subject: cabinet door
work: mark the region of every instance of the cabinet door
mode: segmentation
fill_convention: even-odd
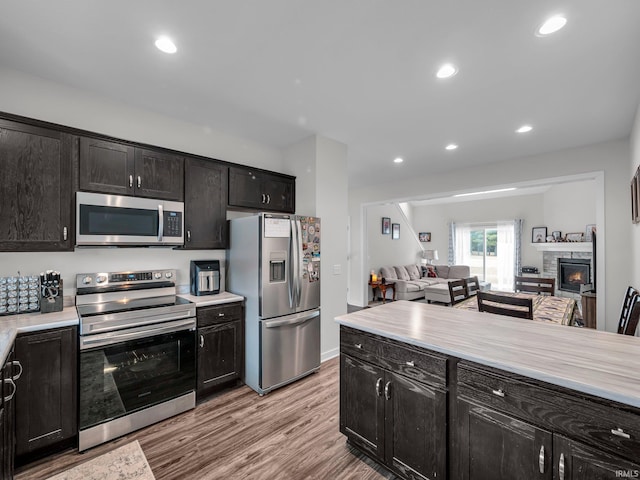
[[[260,172],[255,172],[249,169],[229,167],[229,182],[228,205],[256,209],[263,209],[266,201],[266,198],[262,189],[262,177]]]
[[[23,368],[23,374],[17,382],[16,403],[16,424],[20,426],[16,431],[16,456],[34,452],[75,436],[77,432],[77,374],[77,331],[74,327],[52,330],[38,333],[18,335],[15,344],[15,356]]]
[[[0,389],[2,393],[2,412],[0,413],[2,438],[2,457],[0,470],[1,478],[13,479],[15,447],[15,397],[16,389],[15,382],[12,384],[14,372],[11,361],[15,358],[11,351],[2,370],[2,388]]]
[[[553,443],[554,453],[554,470],[555,478],[559,480],[606,480],[618,478],[640,478],[640,463],[633,463],[617,456],[608,454],[594,448],[558,435],[554,435]]]
[[[235,321],[198,329],[198,343],[199,341],[197,374],[199,395],[209,388],[241,378],[243,361],[243,349],[242,320]]]
[[[134,147],[114,142],[83,137],[80,141],[79,182],[79,190],[121,195],[134,195],[134,176],[135,172],[134,155]]]
[[[489,478],[493,480],[536,479],[552,479],[552,433],[498,412],[489,408],[458,400],[459,437],[460,451],[459,464],[461,468],[460,478],[467,480],[484,480]]]
[[[264,208],[267,210],[271,210],[288,213],[295,213],[295,180],[269,175],[265,175],[263,179],[263,191],[266,196]]]
[[[4,120],[0,120],[0,209],[0,251],[56,251],[73,250],[72,236],[71,213],[73,211],[71,166],[73,153],[76,149],[76,137],[47,129]]]
[[[227,229],[226,212],[227,190],[227,167],[216,162],[192,158],[185,158],[185,249],[223,249],[227,247]]]
[[[340,430],[356,447],[384,461],[384,447],[385,421],[384,414],[385,402],[383,394],[384,377],[385,373],[383,369],[355,359],[341,353],[340,363]]]
[[[184,201],[184,159],[176,155],[139,148],[135,148],[135,173],[134,186],[136,196],[177,201]]]
[[[392,373],[387,373],[384,389],[386,404],[386,417],[385,454],[387,464],[401,472],[410,479],[421,479],[446,478],[446,462],[447,436],[446,429],[447,407],[447,396],[445,392]]]

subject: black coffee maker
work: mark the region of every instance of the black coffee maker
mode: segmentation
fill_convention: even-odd
[[[219,260],[213,260],[209,261],[190,261],[190,291],[192,295],[198,296],[216,294],[220,292],[220,264]]]

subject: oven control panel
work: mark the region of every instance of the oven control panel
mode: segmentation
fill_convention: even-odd
[[[76,277],[76,287],[79,289],[96,287],[115,286],[122,286],[158,282],[167,282],[175,285],[176,275],[176,270],[167,270],[131,271],[125,272],[106,272],[78,274]]]

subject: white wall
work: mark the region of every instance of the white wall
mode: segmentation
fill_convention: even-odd
[[[346,313],[347,279],[347,229],[348,219],[346,206],[348,201],[347,192],[347,146],[339,142],[320,136],[312,136],[285,149],[285,165],[289,172],[297,177],[296,192],[296,212],[303,215],[314,215],[321,218],[321,352],[323,361],[339,354],[339,329],[334,317]]]
[[[607,259],[598,263],[598,315],[599,327],[612,331],[616,329],[619,312],[619,297],[631,280],[632,274],[629,258],[631,247],[631,225],[628,219],[629,185],[629,144],[628,139],[601,143],[585,147],[569,149],[476,167],[393,183],[387,183],[379,188],[369,187],[350,190],[349,203],[352,233],[351,252],[352,270],[349,303],[362,306],[366,297],[366,259],[363,260],[364,251],[362,211],[364,205],[376,202],[407,199],[449,193],[459,193],[480,188],[488,190],[508,185],[530,185],[534,183],[550,183],[552,178],[581,176],[598,179],[596,183],[596,218],[600,234],[598,238],[599,259]]]
[[[544,222],[541,226],[547,226],[549,236],[553,230],[560,230],[563,236],[567,233],[586,233],[586,225],[596,224],[595,210],[596,186],[594,181],[584,181],[586,182],[564,183],[551,186],[545,193],[543,197],[544,213]]]
[[[283,171],[283,156],[281,151],[252,141],[213,131],[204,125],[195,125],[116,102],[28,75],[0,68],[0,111],[83,129],[112,136],[276,171]],[[189,261],[200,259],[224,259],[224,250],[194,251],[180,251],[168,249],[143,249],[133,248],[115,249],[95,248],[66,253],[0,253],[0,276],[14,275],[18,269],[25,274],[36,273],[48,269],[60,270],[65,284],[65,295],[73,294],[76,273],[129,269],[174,268],[178,269],[178,283],[186,286],[189,282]]]
[[[630,167],[627,173],[628,182],[630,182],[637,169],[640,165],[640,105],[639,103],[630,139]],[[631,244],[632,248],[630,249],[631,255],[632,274],[630,280],[630,284],[640,289],[640,224],[631,225]],[[630,215],[630,207],[628,204],[625,211]],[[621,301],[623,295],[621,292],[619,295]]]

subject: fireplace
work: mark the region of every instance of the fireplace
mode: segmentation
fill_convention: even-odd
[[[558,275],[558,290],[574,292],[579,294],[581,285],[591,283],[591,261],[588,259],[580,259],[558,258],[558,267],[557,271]]]

